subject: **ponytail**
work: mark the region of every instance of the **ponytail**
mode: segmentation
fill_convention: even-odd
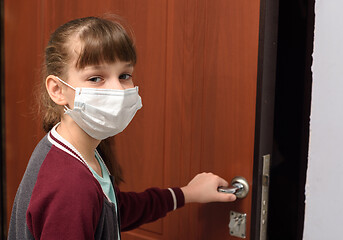
[[[121,182],[124,182],[122,173],[122,169],[117,160],[114,152],[113,149],[115,142],[114,137],[110,137],[101,141],[97,148],[98,151],[102,157],[106,165],[114,178],[114,183],[117,187]]]

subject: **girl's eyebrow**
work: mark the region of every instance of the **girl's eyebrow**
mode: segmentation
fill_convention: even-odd
[[[88,66],[87,66],[83,69],[85,70],[90,69],[94,69],[98,70],[99,69],[105,68],[105,66],[103,65],[90,65]],[[124,67],[130,68],[135,66],[131,63],[126,63]]]
[[[87,70],[85,69],[95,69],[97,70],[103,68],[105,67],[102,65],[88,65],[90,66],[87,66],[83,69]]]

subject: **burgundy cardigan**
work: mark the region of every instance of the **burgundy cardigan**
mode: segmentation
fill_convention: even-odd
[[[141,193],[129,192],[122,192],[115,186],[116,197],[119,213],[116,212],[115,204],[110,202],[104,194],[100,185],[88,168],[80,161],[78,152],[53,129],[37,146],[30,159],[25,173],[17,192],[12,211],[8,239],[120,239],[120,230],[124,231],[133,229],[141,225],[165,216],[169,212],[184,205],[184,197],[180,188],[163,189],[151,188]]]

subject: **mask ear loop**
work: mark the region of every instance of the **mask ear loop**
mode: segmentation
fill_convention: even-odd
[[[75,91],[76,91],[76,89],[66,82],[61,79],[57,76],[55,76],[60,82],[71,88]],[[69,108],[65,105],[64,106],[64,112],[67,113],[67,112],[72,110]]]
[[[65,115],[68,111],[71,111],[70,107],[69,109],[65,104],[64,106],[64,111]]]
[[[55,76],[58,80],[67,86],[71,88],[76,91],[76,89],[66,82],[61,79],[57,76]]]

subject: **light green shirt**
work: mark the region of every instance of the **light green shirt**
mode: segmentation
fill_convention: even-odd
[[[102,174],[102,177],[100,176],[91,168],[91,170],[95,178],[97,179],[101,186],[103,191],[111,201],[112,202],[116,205],[116,199],[113,186],[107,168],[104,163],[100,155],[99,155],[96,151],[95,156],[100,165]]]
[[[115,209],[117,217],[118,217],[118,211],[116,197],[114,191],[114,190],[110,177],[109,172],[103,160],[97,151],[95,151],[95,156],[100,165],[102,174],[102,177],[97,174],[90,166],[90,168],[95,178],[97,179],[101,186],[103,191],[114,205],[115,205]],[[118,239],[122,239],[121,238],[118,230]]]

